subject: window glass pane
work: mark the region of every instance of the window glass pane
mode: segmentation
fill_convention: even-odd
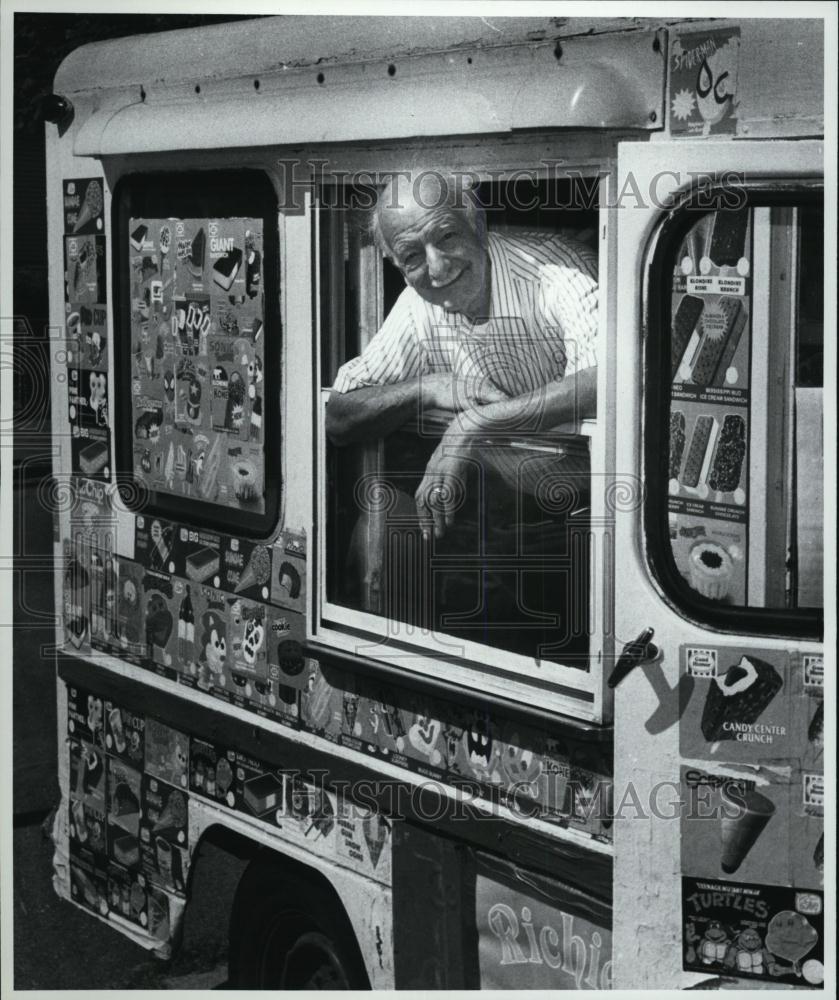
[[[820,207],[772,204],[695,215],[673,259],[669,340],[670,376],[668,506],[670,546],[678,570],[696,594],[722,605],[785,609],[821,607],[822,493],[822,215]]]
[[[132,377],[131,418],[134,475],[156,493],[174,495],[260,515],[265,513],[265,476],[262,426],[264,393],[263,282],[263,219],[253,218],[130,218],[126,261],[130,271]]]
[[[451,410],[417,402],[395,428],[350,444],[327,444],[326,590],[328,602],[379,616],[393,637],[420,642],[426,630],[530,656],[538,656],[588,670],[589,628],[590,427],[570,415],[553,423],[531,417],[474,433],[459,479],[452,520],[442,537],[423,538],[415,496],[453,418]],[[486,227],[476,259],[488,256],[495,291],[487,321],[474,324],[426,308],[419,293],[404,314],[406,278],[372,243],[369,213],[351,210],[351,192],[324,194],[324,203],[343,207],[321,209],[321,307],[325,387],[332,386],[343,365],[364,351],[379,330],[401,315],[411,327],[399,377],[385,376],[392,382],[453,375],[489,380],[498,399],[513,400],[528,392],[544,402],[546,385],[564,380],[561,372],[594,367],[593,346],[573,324],[596,326],[596,182],[589,179],[583,191],[568,182],[529,182],[528,188],[485,184],[477,191],[486,211]],[[564,315],[566,334],[544,300],[561,293],[574,300]],[[551,277],[561,271],[578,275],[579,291]],[[455,408],[471,405],[458,395],[455,391]],[[375,375],[361,388],[377,384]]]

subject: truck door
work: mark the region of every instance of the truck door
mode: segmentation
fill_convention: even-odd
[[[822,655],[823,439],[822,435],[823,261],[822,143],[814,141],[710,141],[621,146],[618,163],[617,476],[642,483],[642,498],[634,510],[616,516],[615,600],[616,650],[653,628],[652,644],[626,651],[640,662],[615,691],[615,913],[634,916],[615,920],[615,987],[690,986],[713,975],[813,986],[822,977]],[[778,942],[778,921],[794,924],[800,944],[788,947]],[[707,813],[696,821],[699,801]]]

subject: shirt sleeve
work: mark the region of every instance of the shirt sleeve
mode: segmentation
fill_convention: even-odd
[[[566,359],[565,376],[597,365],[596,340],[598,324],[598,288],[596,255],[588,248],[567,243],[556,243],[552,262],[543,265],[539,293],[539,306],[547,325],[556,327],[561,331]]]
[[[417,294],[407,287],[400,295],[381,327],[360,355],[344,364],[338,371],[332,390],[343,394],[362,387],[400,382],[422,374],[422,369],[417,332],[410,297]]]

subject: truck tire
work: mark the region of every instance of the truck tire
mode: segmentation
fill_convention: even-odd
[[[258,857],[249,865],[238,886],[231,914],[229,965],[229,986],[236,988],[294,990],[317,989],[370,989],[369,983],[355,935],[338,897],[327,883],[303,867],[271,858]]]

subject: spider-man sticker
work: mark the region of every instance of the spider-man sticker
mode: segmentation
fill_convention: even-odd
[[[670,86],[668,106],[668,123],[671,134],[691,135],[732,134],[736,131],[738,103],[738,76],[740,45],[740,28],[711,30],[678,35],[670,47]]]

